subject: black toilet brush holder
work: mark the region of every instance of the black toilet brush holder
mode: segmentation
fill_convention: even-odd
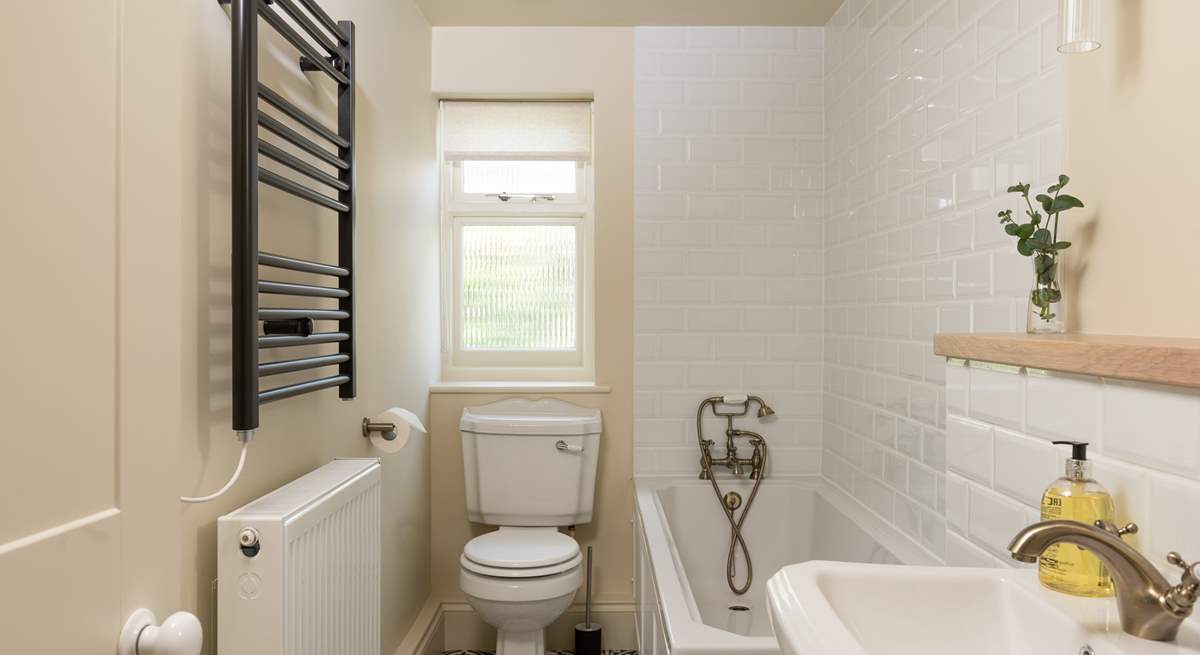
[[[600,655],[601,651],[602,630],[600,625],[591,621],[592,589],[592,546],[587,547],[586,567],[585,622],[575,625],[575,655]]]

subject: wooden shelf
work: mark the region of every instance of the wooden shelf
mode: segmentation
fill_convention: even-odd
[[[934,337],[934,350],[938,355],[968,360],[991,362],[1085,375],[1200,388],[1200,339],[1069,334],[1059,335],[940,333]]]

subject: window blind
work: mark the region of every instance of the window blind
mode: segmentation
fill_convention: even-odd
[[[591,102],[526,102],[442,101],[442,148],[444,158],[449,161],[462,160],[502,161],[513,160],[530,160],[589,161],[591,154]]]

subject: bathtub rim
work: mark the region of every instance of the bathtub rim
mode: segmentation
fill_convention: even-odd
[[[680,655],[711,653],[779,653],[779,648],[775,637],[750,637],[737,635],[703,623],[669,526],[659,493],[662,489],[680,487],[710,487],[710,482],[691,477],[673,476],[655,476],[634,478],[637,517],[642,539],[649,553],[648,562],[666,639],[673,653]],[[905,565],[941,565],[942,561],[913,539],[885,521],[847,493],[820,476],[777,476],[762,483],[764,487],[799,487],[811,489],[874,539]],[[659,570],[663,561],[670,561],[673,576]]]

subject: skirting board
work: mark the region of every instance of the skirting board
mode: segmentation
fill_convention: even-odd
[[[468,603],[459,599],[440,599],[431,597],[426,602],[414,623],[394,655],[440,655],[444,650],[494,648],[496,635],[495,630],[477,617]],[[633,603],[598,603],[593,605],[593,619],[604,627],[604,649],[636,649],[635,609]],[[547,647],[554,649],[573,649],[574,625],[583,622],[584,605],[577,604],[571,606],[558,620],[547,629]]]

